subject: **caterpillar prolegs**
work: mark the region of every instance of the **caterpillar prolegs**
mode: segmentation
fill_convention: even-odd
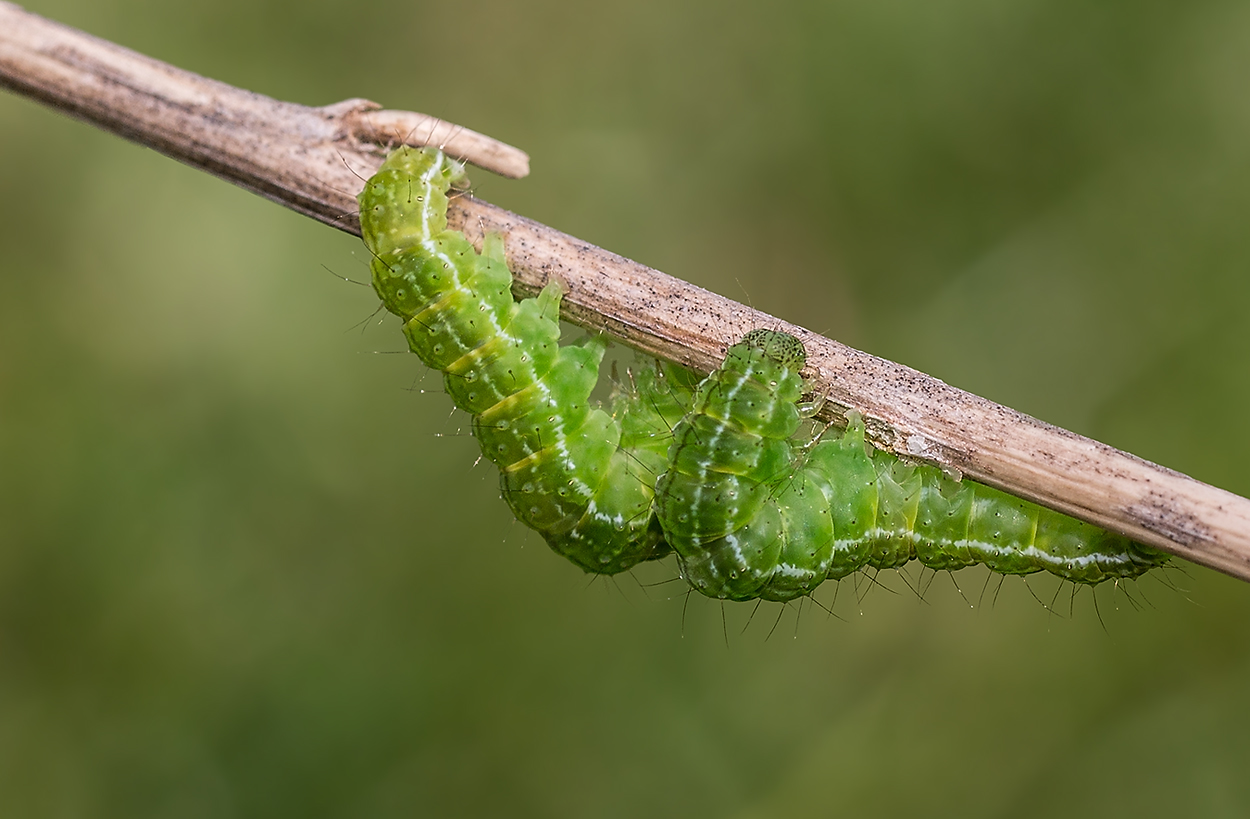
[[[862,423],[854,418],[843,436],[805,443],[799,436],[805,350],[796,337],[758,329],[730,348],[723,365],[695,387],[693,375],[675,366],[645,367],[626,383],[618,383],[607,410],[590,401],[606,345],[600,338],[560,347],[560,285],[550,282],[537,298],[514,302],[501,236],[487,235],[480,255],[461,233],[446,228],[447,192],[465,181],[463,166],[434,149],[400,148],[390,155],[359,196],[362,235],[370,252],[373,284],[386,309],[402,318],[409,347],[428,365],[443,372],[446,391],[473,418],[472,430],[485,456],[500,468],[502,493],[519,520],[541,533],[551,547],[588,572],[611,575],[676,550],[684,578],[708,597],[788,601],[865,567],[892,568],[916,559],[933,569],[952,570],[979,562],[1005,575],[1047,571],[1082,584],[1137,576],[1167,560],[1163,553],[981,485],[953,482],[932,466],[904,464],[886,452],[868,453]]]
[[[865,567],[894,568],[915,559],[934,570],[953,570],[980,563],[1001,574],[1027,574],[1044,570],[1077,583],[1094,584],[1110,579],[1136,577],[1167,562],[1168,555],[1115,534],[980,484],[952,481],[934,466],[906,464],[882,450],[869,455],[862,420],[853,415],[845,434],[802,446],[794,439],[802,421],[798,401],[805,388],[799,373],[807,357],[802,343],[788,334],[756,329],[730,348],[723,365],[700,384],[691,410],[676,427],[669,468],[657,486],[656,508],[665,536],[678,555],[685,578],[699,591],[714,598],[788,600],[811,593],[823,580],[840,578]]]
[[[542,534],[552,548],[589,572],[612,574],[669,552],[651,510],[655,477],[664,470],[669,431],[686,406],[674,393],[684,388],[680,372],[640,374],[633,389],[618,385],[610,413],[590,401],[606,343],[594,337],[579,345],[559,346],[559,305],[563,290],[550,282],[537,298],[514,302],[501,236],[489,235],[479,255],[462,233],[446,228],[447,192],[466,181],[463,166],[437,150],[400,148],[389,156],[358,197],[362,235],[371,255],[372,282],[386,309],[400,317],[410,347],[426,365],[444,372],[445,389],[458,407],[473,415],[472,430],[485,456],[500,468],[503,495],[519,520]]]

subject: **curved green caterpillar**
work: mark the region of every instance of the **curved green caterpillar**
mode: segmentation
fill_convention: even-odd
[[[810,593],[821,583],[865,568],[891,568],[915,559],[934,569],[955,569],[980,562],[1005,575],[1046,571],[1085,584],[1136,576],[1168,560],[1160,552],[987,487],[949,480],[935,467],[905,464],[885,452],[870,455],[857,417],[841,438],[799,444],[805,349],[794,336],[757,329],[730,349],[722,366],[694,389],[692,375],[674,366],[644,368],[629,384],[617,383],[608,412],[590,401],[606,344],[600,338],[561,348],[558,312],[562,289],[552,281],[537,298],[514,302],[501,237],[489,234],[479,255],[461,233],[446,228],[447,193],[465,180],[463,166],[432,148],[394,151],[359,196],[362,234],[370,251],[374,287],[387,310],[401,317],[410,347],[426,364],[443,372],[447,393],[473,417],[472,428],[485,456],[500,468],[503,495],[520,521],[540,532],[553,549],[590,573],[613,574],[676,549],[683,574],[697,590],[716,598],[788,600]]]
[[[610,413],[589,401],[607,343],[594,337],[578,345],[558,346],[560,285],[550,282],[537,298],[514,302],[501,236],[489,234],[479,255],[460,232],[447,229],[447,191],[466,182],[463,166],[437,150],[401,148],[392,152],[358,197],[362,235],[371,255],[372,284],[387,310],[402,318],[409,346],[427,365],[443,372],[445,388],[458,407],[473,415],[472,430],[485,456],[500,468],[503,495],[519,520],[542,534],[552,548],[589,572],[612,574],[670,551],[651,512],[655,476],[663,471],[669,431],[683,411],[680,377],[641,374],[635,389],[617,389]]]
[[[1133,578],[1168,561],[1165,553],[983,485],[952,481],[934,466],[905,464],[886,451],[870,455],[865,443],[863,422],[855,415],[843,436],[800,447],[793,439],[802,421],[798,400],[806,387],[799,374],[807,356],[801,341],[785,333],[756,329],[730,348],[723,365],[699,385],[692,408],[675,429],[668,470],[657,484],[656,509],[665,537],[677,553],[684,577],[703,594],[720,599],[786,601],[811,593],[823,580],[840,578],[865,567],[895,568],[915,559],[936,570],[956,570],[979,562],[1002,574],[1027,574],[1045,570],[1071,581],[1093,585],[1109,579]]]

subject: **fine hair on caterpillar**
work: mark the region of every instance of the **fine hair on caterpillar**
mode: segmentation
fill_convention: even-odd
[[[603,403],[592,398],[608,342],[596,335],[562,346],[558,310],[565,288],[551,279],[536,297],[515,301],[501,235],[486,234],[479,253],[461,233],[447,228],[447,197],[468,184],[463,165],[435,149],[401,147],[392,152],[359,195],[361,231],[369,252],[372,283],[387,311],[401,318],[409,349],[443,375],[443,389],[468,415],[483,456],[499,468],[501,493],[519,521],[540,533],[552,548],[589,573],[614,574],[675,551],[681,575],[696,591],[717,599],[790,601],[808,596],[825,581],[903,566],[913,560],[939,573],[979,564],[1000,575],[1046,572],[1084,586],[1133,578],[1168,561],[1163,553],[972,481],[957,482],[929,464],[909,463],[867,445],[863,420],[852,412],[845,432],[803,433],[822,399],[800,375],[807,353],[799,339],[778,330],[755,329],[727,349],[723,364],[702,380],[674,365],[647,364],[614,379],[612,393]]]
[[[904,463],[888,452],[869,450],[862,419],[852,413],[845,433],[813,442],[796,439],[802,415],[798,402],[806,388],[799,374],[807,357],[802,345],[794,336],[769,330],[754,330],[729,349],[724,363],[697,387],[694,408],[679,424],[670,454],[670,467],[657,486],[656,509],[665,535],[692,587],[709,596],[729,600],[767,599],[785,602],[811,593],[820,583],[866,569],[897,568],[914,559],[939,572],[981,563],[997,573],[1026,575],[1042,570],[1084,585],[1134,577],[1168,561],[1164,553],[980,484],[953,481],[934,466]]]
[[[894,609],[915,607],[927,617],[960,610],[1018,617],[1043,612],[1046,623],[1054,620],[1083,622],[1089,613],[1103,631],[1114,630],[1118,617],[1155,608],[1146,580],[1154,579],[1170,592],[1178,591],[1167,575],[1173,569],[1165,567],[1129,582],[1115,581],[1094,585],[1070,581],[1048,573],[1011,577],[991,571],[983,566],[970,568],[961,573],[934,571],[914,563],[887,571],[868,568],[822,586],[811,594],[780,603],[757,598],[749,605],[738,605],[724,599],[713,599],[696,593],[679,574],[667,582],[681,582],[685,593],[654,595],[653,587],[668,588],[664,581],[653,580],[657,571],[644,572],[641,582],[649,600],[666,600],[679,606],[682,633],[688,636],[690,627],[722,633],[727,646],[734,634],[744,634],[754,626],[767,640],[778,634],[797,636],[804,623],[812,624],[834,619],[846,623],[880,609],[883,603]]]
[[[542,534],[551,547],[588,571],[612,574],[669,551],[651,511],[653,485],[637,479],[639,463],[654,472],[662,471],[667,444],[649,433],[661,422],[670,427],[684,411],[670,394],[618,391],[609,408],[590,401],[607,342],[595,336],[573,345],[560,346],[559,304],[564,292],[559,282],[549,282],[537,297],[514,302],[501,236],[488,233],[479,254],[461,233],[446,228],[447,193],[465,182],[464,166],[434,149],[402,149],[393,151],[359,196],[362,235],[370,252],[373,284],[387,310],[401,318],[409,346],[427,365],[444,373],[444,387],[457,406],[472,415],[472,430],[484,456],[500,468],[502,494],[519,520]],[[666,411],[671,418],[651,418]]]

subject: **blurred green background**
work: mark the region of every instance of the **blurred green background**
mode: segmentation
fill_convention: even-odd
[[[986,586],[980,572],[938,577],[920,597],[897,575],[819,595],[841,620],[810,606],[780,610],[685,600],[668,564],[611,582],[589,580],[513,521],[439,386],[403,348],[394,321],[373,322],[374,297],[329,275],[366,276],[355,239],[7,93],[0,100],[0,811],[5,817],[776,816],[1247,816],[1250,804],[1250,587],[1195,566],[1092,597],[1036,578]],[[1250,327],[1250,5],[1218,0],[1185,3],[974,0],[776,3],[373,2],[31,0],[27,8],[191,70],[283,99],[320,105],[355,96],[442,116],[527,149],[534,174],[519,183],[475,175],[483,197],[620,253],[988,397],[1242,494],[1250,493]]]

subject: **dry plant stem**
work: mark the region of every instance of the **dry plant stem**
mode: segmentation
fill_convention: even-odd
[[[515,148],[450,123],[416,113],[380,111],[378,105],[366,100],[348,100],[321,109],[286,103],[196,75],[34,15],[10,3],[0,2],[0,84],[104,128],[215,174],[310,215],[316,215],[325,197],[320,185],[303,175],[306,168],[343,163],[336,151],[358,153],[377,150],[377,143],[434,144],[461,158],[505,176],[520,177],[528,174],[528,156]]]
[[[1250,580],[1250,501],[956,389],[927,375],[855,350],[633,262],[467,195],[453,202],[449,220],[478,243],[486,231],[503,233],[518,295],[533,294],[554,276],[568,288],[564,316],[580,326],[605,332],[642,351],[707,372],[719,362],[727,345],[757,326],[787,331],[803,339],[809,354],[809,374],[828,397],[824,417],[835,420],[852,408],[865,416],[873,442],[900,455],[931,462],[1245,580]],[[0,1],[0,84],[245,187],[295,210],[352,233],[358,233],[354,197],[380,162],[381,150],[368,140],[394,141],[395,132],[444,137],[444,132],[406,112],[375,113],[373,104],[357,99],[317,109],[277,101],[186,72],[28,13]],[[488,150],[482,166],[500,165],[488,155],[508,153],[505,146]]]
[[[428,115],[405,111],[377,110],[351,116],[354,135],[362,141],[382,145],[397,143],[438,146],[451,155],[464,159],[479,167],[509,178],[523,178],[529,174],[529,159],[527,154],[512,146],[458,125]]]

